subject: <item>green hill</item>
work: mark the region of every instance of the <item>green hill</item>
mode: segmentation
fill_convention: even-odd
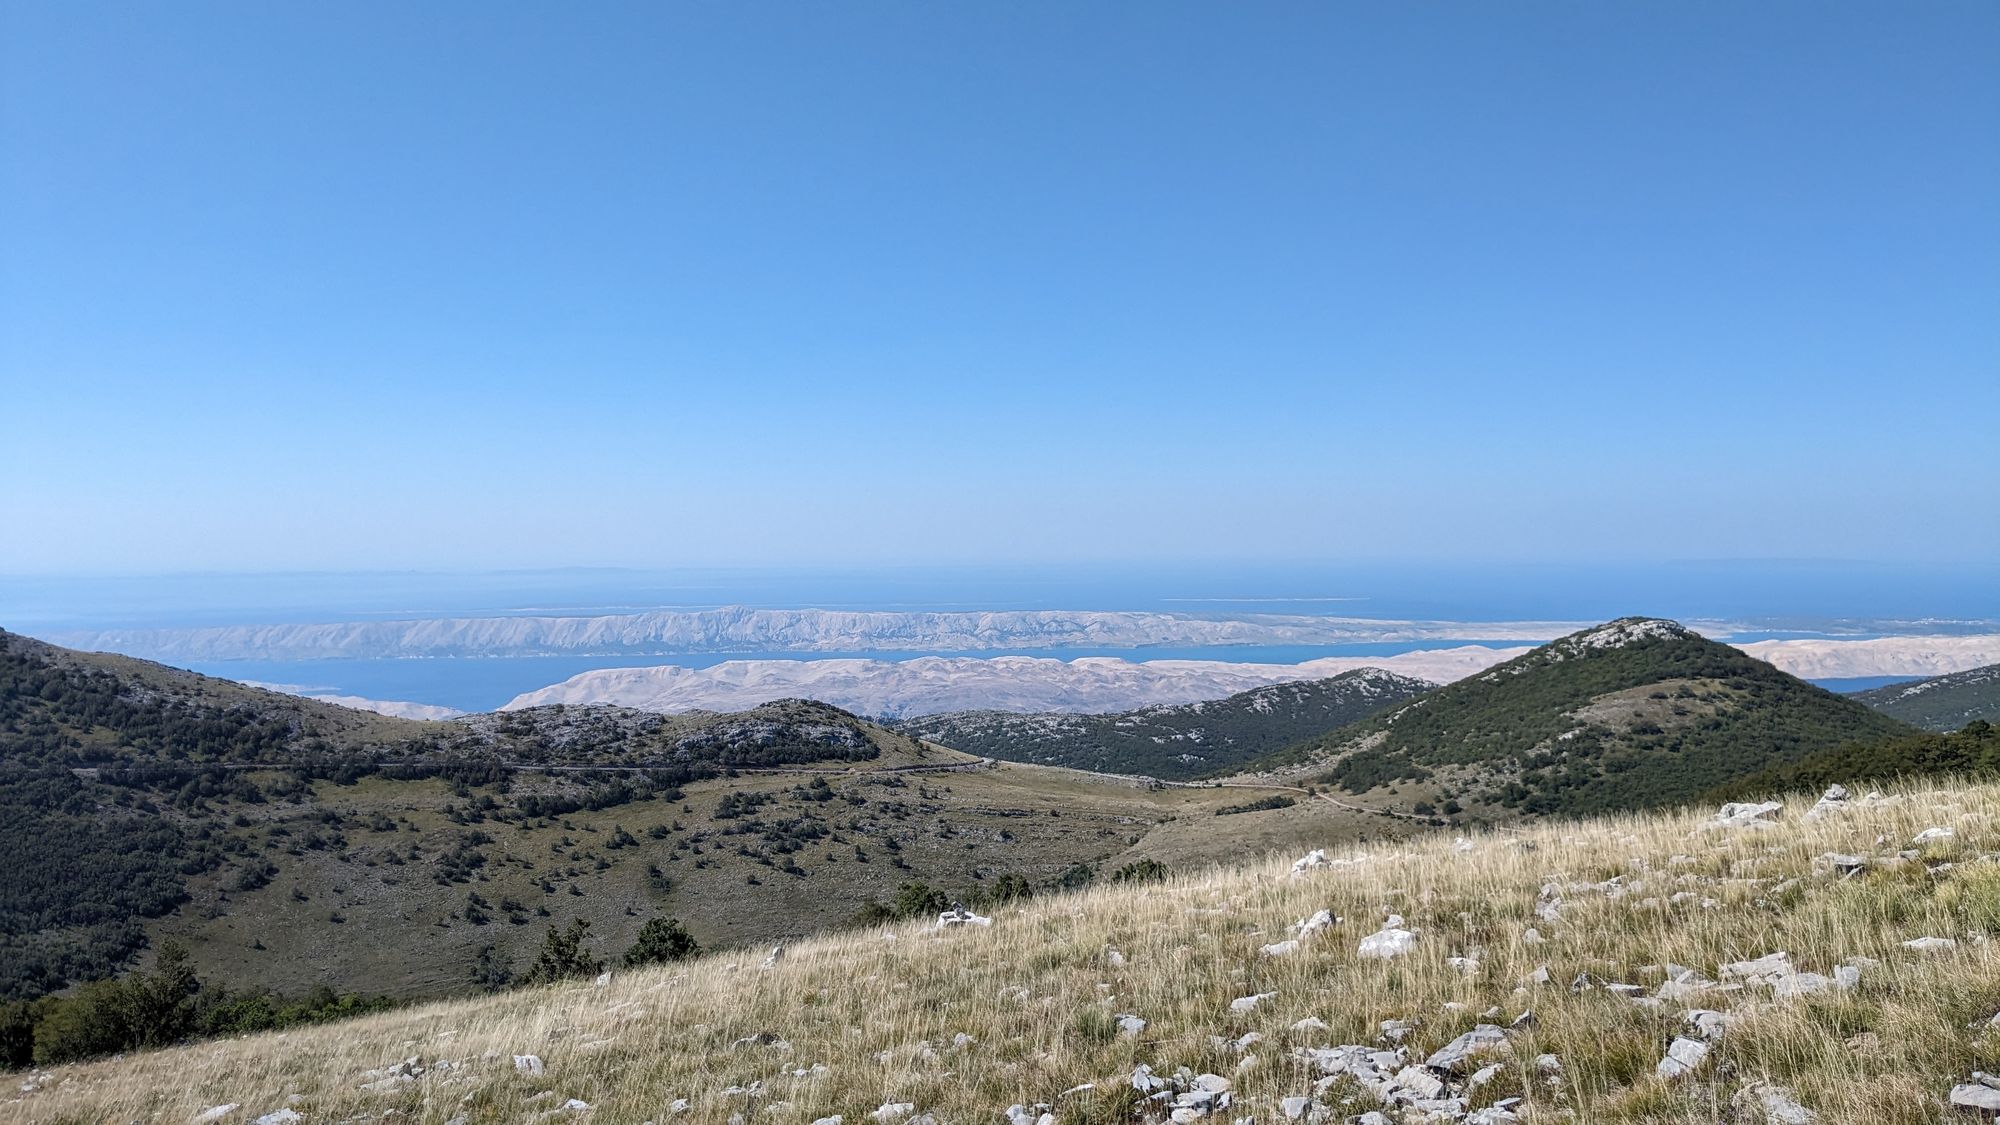
[[[1184,780],[1229,771],[1255,758],[1356,721],[1434,688],[1435,684],[1368,667],[1325,679],[1268,685],[1219,700],[1145,708],[1114,714],[1029,713],[970,711],[917,717],[895,724],[900,731],[971,754],[1029,763]]]
[[[1854,694],[1852,698],[1903,722],[1934,731],[1952,731],[1978,719],[2000,720],[2000,664],[1983,667],[1917,681],[1894,684]]]
[[[1354,794],[1391,792],[1407,802],[1485,816],[1588,812],[1655,807],[1688,800],[1737,778],[1847,743],[1905,735],[1912,729],[1849,699],[1825,691],[1667,620],[1625,618],[1571,635],[1353,726],[1281,753],[1263,764],[1321,778]]]

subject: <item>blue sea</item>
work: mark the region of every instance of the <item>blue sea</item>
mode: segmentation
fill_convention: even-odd
[[[1026,656],[1203,659],[1289,663],[1336,655],[1378,655],[1482,640],[1478,622],[1533,620],[1589,622],[1632,614],[1740,623],[1739,639],[1890,632],[1989,632],[2000,618],[2000,581],[1989,567],[1754,560],[1665,563],[1420,563],[731,569],[566,569],[465,573],[410,572],[0,577],[0,627],[36,634],[70,629],[155,628],[508,615],[578,616],[735,605],[896,610],[1066,609],[1159,611],[1223,617],[1270,613],[1465,622],[1464,634],[1449,641],[1327,646],[1010,650]],[[900,659],[924,655],[1004,655],[982,652],[731,653],[396,660],[228,661],[198,665],[204,673],[336,693],[482,710],[589,669],[671,663],[700,668],[730,659],[856,657]],[[1883,681],[1837,685],[1851,691]]]

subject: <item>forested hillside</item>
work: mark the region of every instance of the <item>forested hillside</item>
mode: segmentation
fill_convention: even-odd
[[[1778,791],[1815,791],[1835,783],[1854,785],[1887,783],[1899,778],[1988,777],[2000,774],[2000,729],[1984,720],[1976,720],[1954,733],[1921,732],[1874,742],[1851,743],[1813,754],[1796,762],[1765,770],[1718,788],[1713,795],[1721,799]]]
[[[1889,716],[1922,728],[1937,731],[1955,730],[1972,721],[2000,719],[2000,664],[1988,666],[1912,682],[1893,684],[1855,694],[1853,698]]]
[[[1111,714],[1025,713],[971,711],[916,717],[896,724],[900,730],[968,753],[1030,763],[1181,780],[1227,772],[1259,756],[1337,728],[1432,689],[1436,685],[1377,669],[1361,669],[1325,679],[1269,685],[1217,700],[1174,706],[1158,706]]]

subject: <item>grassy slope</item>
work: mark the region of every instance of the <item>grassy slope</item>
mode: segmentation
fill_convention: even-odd
[[[350,787],[319,781],[301,806],[217,807],[207,821],[224,825],[238,810],[257,818],[249,828],[227,827],[280,867],[269,886],[247,892],[232,889],[236,865],[191,880],[192,901],[148,927],[156,939],[173,935],[189,943],[204,976],[237,984],[259,983],[294,993],[315,985],[407,996],[435,996],[464,990],[478,950],[489,943],[516,966],[529,961],[551,918],[588,917],[601,950],[617,955],[655,913],[679,917],[706,946],[759,944],[837,926],[869,901],[892,899],[899,884],[915,880],[963,895],[1005,873],[1045,883],[1079,862],[1108,870],[1143,855],[1176,865],[1207,864],[1305,841],[1408,834],[1412,827],[1390,818],[1348,812],[1322,802],[1228,818],[1223,832],[1212,810],[1257,795],[1230,789],[1149,789],[1070,771],[1002,764],[969,772],[896,775],[869,769],[832,775],[830,802],[800,794],[806,774],[745,775],[690,784],[679,801],[647,800],[547,821],[455,825],[442,810],[463,803],[442,780],[402,782],[370,777]],[[489,835],[484,864],[465,882],[437,883],[440,860],[476,831]],[[831,833],[788,854],[760,829],[805,818]],[[283,849],[332,815],[341,823],[342,846],[293,854]],[[773,800],[744,817],[717,819],[721,800],[732,793],[769,794]],[[492,905],[485,925],[467,922],[463,911],[474,893]],[[620,828],[638,841],[621,849],[608,846]],[[418,858],[395,866],[385,856],[414,849]],[[271,839],[271,821],[290,826],[291,837]],[[929,750],[930,761],[960,759],[949,751]],[[512,916],[500,907],[510,899],[527,909]],[[389,831],[370,828],[378,815],[389,817]],[[664,891],[648,870],[655,866],[668,880]]]
[[[1854,694],[1852,698],[1898,720],[1933,731],[1956,730],[1975,719],[2000,720],[2000,664],[1909,683],[1898,683]]]
[[[994,1121],[1010,1103],[1055,1102],[1064,1121],[1129,1121],[1134,1064],[1234,1075],[1238,1101],[1227,1117],[1275,1118],[1278,1098],[1313,1095],[1317,1074],[1294,1049],[1376,1041],[1380,1020],[1416,1020],[1410,1053],[1430,1052],[1497,1007],[1502,1024],[1531,1007],[1535,1026],[1511,1036],[1502,1072],[1480,1100],[1525,1092],[1533,1119],[1692,1125],[1720,1120],[1734,1092],[1755,1079],[1784,1083],[1828,1122],[1946,1123],[1945,1092],[1974,1068],[2000,1069],[2000,1034],[1985,1023],[2000,1005],[2000,946],[1978,939],[2000,927],[2000,787],[1947,783],[1808,823],[1795,799],[1778,826],[1761,832],[1704,830],[1700,813],[1627,817],[1476,837],[1465,851],[1439,836],[1293,881],[1281,857],[1147,887],[1109,888],[1003,910],[990,930],[859,932],[800,941],[774,969],[735,954],[617,977],[609,987],[565,986],[412,1009],[341,1024],[139,1055],[32,1076],[0,1106],[3,1121],[185,1120],[209,1105],[243,1103],[236,1121],[277,1108],[292,1094],[313,1121],[398,1112],[415,1121],[514,1121],[573,1096],[593,1104],[598,1121],[665,1120],[675,1098],[690,1104],[677,1121],[720,1123],[735,1114],[783,1125],[838,1112],[856,1122],[885,1102],[907,1102],[946,1121]],[[1655,1061],[1686,1024],[1676,1002],[1652,1010],[1602,989],[1565,987],[1577,973],[1654,988],[1667,961],[1718,977],[1720,964],[1779,950],[1820,973],[1857,954],[1878,959],[1856,990],[1776,1002],[1762,988],[1707,993],[1686,1002],[1732,1013],[1730,1028],[1696,1076],[1670,1085],[1652,1076]],[[1848,880],[1813,866],[1828,850],[1887,857],[1932,825],[1952,825],[1958,834]],[[1423,935],[1408,960],[1359,961],[1355,942],[1395,909]],[[1348,920],[1288,958],[1259,955],[1291,922],[1325,906]],[[368,1071],[414,1055],[455,1064],[383,1091],[363,1090]],[[1337,1082],[1318,1096],[1343,1114],[1372,1107],[1354,1088]],[[1548,882],[1566,887],[1559,920],[1537,917],[1536,902]],[[1955,951],[1922,955],[1900,944],[1921,935],[1959,938]],[[1552,1083],[1526,1076],[1526,1061],[1549,1052],[1563,1065]],[[1151,1021],[1136,1039],[1116,1035],[1110,1017],[1127,1011]],[[546,1060],[544,1075],[517,1073],[508,1057],[525,1052]],[[1231,1013],[1232,997],[1272,992],[1252,1013]],[[1519,990],[1519,982],[1545,964],[1556,985]],[[1477,953],[1481,969],[1464,976],[1445,958]],[[1255,1031],[1264,1041],[1241,1048],[1222,1042]],[[1291,1031],[1306,1016],[1325,1021],[1326,1030]],[[1548,941],[1523,942],[1531,925]]]
[[[901,730],[971,753],[1024,762],[1173,779],[1188,779],[1225,772],[1266,753],[1351,723],[1436,686],[1376,669],[1363,669],[1326,679],[1264,686],[1219,700],[1184,705],[1151,707],[1115,714],[1018,713],[973,711],[919,717],[897,724]]]
[[[1666,621],[1626,619],[1567,637],[1369,720],[1264,760],[1264,768],[1315,775],[1331,764],[1327,779],[1355,793],[1394,793],[1406,802],[1455,798],[1477,815],[1506,818],[1517,812],[1580,814],[1681,803],[1735,778],[1842,744],[1910,734],[1909,727]],[[1601,643],[1612,631],[1626,633],[1623,643]]]
[[[13,657],[116,678],[128,731],[88,725],[80,695],[12,696],[18,734],[0,733],[0,769],[32,765],[75,794],[62,805],[0,801],[0,841],[39,860],[0,883],[0,903],[19,902],[21,957],[58,949],[62,967],[34,973],[72,979],[115,972],[143,935],[93,937],[78,926],[32,931],[51,895],[87,876],[122,879],[101,857],[36,852],[54,827],[108,843],[146,838],[151,859],[138,874],[182,888],[185,901],[135,896],[120,908],[144,921],[144,936],[185,940],[203,977],[233,987],[263,986],[294,994],[316,987],[431,998],[467,990],[480,948],[492,944],[503,961],[525,966],[551,920],[588,917],[601,948],[616,955],[655,913],[678,916],[706,946],[756,944],[828,928],[912,881],[964,895],[1003,874],[1045,883],[1078,863],[1110,870],[1141,855],[1177,865],[1211,863],[1301,840],[1404,834],[1410,825],[1321,803],[1231,817],[1220,832],[1213,810],[1258,796],[1238,790],[1154,789],[1066,770],[1007,765],[966,772],[898,772],[977,764],[974,758],[904,737],[820,704],[786,701],[734,715],[661,716],[612,708],[548,708],[435,723],[383,718],[120,657],[76,653],[1,634]],[[795,770],[694,779],[665,794],[552,817],[520,815],[523,800],[586,793],[617,773],[511,771],[503,784],[368,775],[346,785],[264,768],[209,773],[196,796],[178,771],[144,787],[111,785],[68,768],[98,762],[286,762],[296,757],[404,759],[439,755],[563,765],[670,762],[677,740],[713,732],[754,741],[769,724],[857,729],[873,744],[871,759],[797,762]],[[252,717],[261,739],[250,749],[201,716]],[[769,797],[743,816],[719,817],[725,796]],[[196,716],[162,737],[164,713]],[[825,779],[824,801],[800,787]]]

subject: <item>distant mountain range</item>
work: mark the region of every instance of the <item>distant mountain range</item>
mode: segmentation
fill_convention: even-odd
[[[1213,616],[1148,612],[1044,610],[976,612],[923,612],[728,608],[579,617],[525,616],[57,632],[47,638],[57,644],[90,651],[112,651],[163,661],[350,659],[475,656],[600,655],[737,652],[970,651],[1001,649],[1183,647],[1238,645],[1319,645],[1466,639],[1540,641],[1575,627],[1564,622],[1425,622],[1300,615]]]
[[[1853,698],[1887,715],[1923,728],[1939,731],[1956,730],[1975,719],[2000,720],[2000,663],[1909,683],[1895,684],[1854,694]]]
[[[1461,646],[1380,657],[1331,657],[1291,665],[1185,660],[1129,661],[1115,658],[929,657],[898,661],[848,659],[732,661],[701,669],[667,666],[590,671],[553,686],[520,695],[502,709],[547,705],[609,703],[665,713],[693,709],[732,710],[770,699],[795,696],[815,698],[873,718],[900,718],[972,710],[1020,712],[1112,713],[1148,706],[1185,704],[1217,699],[1273,683],[1323,679],[1368,666],[1435,683],[1459,679],[1527,650]]]
[[[898,730],[968,753],[1019,761],[1112,773],[1137,773],[1160,778],[1183,779],[1222,773],[1259,756],[1347,724],[1436,688],[1436,684],[1374,668],[1364,668],[1330,678],[1270,685],[1212,701],[1156,706],[1115,714],[1017,713],[986,710],[929,715],[898,723]]]
[[[1913,728],[1665,620],[1629,617],[1571,635],[1374,717],[1255,764],[1322,778],[1353,793],[1387,792],[1450,811],[1573,813],[1646,807],[1684,801],[1732,779],[1847,743],[1907,735]]]

